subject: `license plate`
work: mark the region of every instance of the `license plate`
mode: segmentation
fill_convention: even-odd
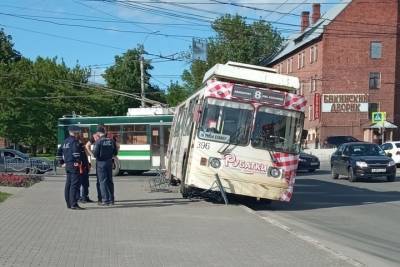
[[[318,162],[311,162],[310,165],[318,165]]]
[[[376,173],[386,172],[386,169],[371,169],[371,172]]]

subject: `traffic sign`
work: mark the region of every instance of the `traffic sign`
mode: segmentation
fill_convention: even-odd
[[[378,122],[382,122],[386,120],[386,112],[372,112],[372,122],[374,123]]]

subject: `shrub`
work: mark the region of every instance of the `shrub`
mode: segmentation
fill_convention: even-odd
[[[0,173],[0,186],[5,186],[24,187],[28,187],[32,185],[37,182],[41,181],[43,177],[36,175],[25,175],[9,173]]]
[[[0,202],[2,202],[10,196],[11,196],[11,194],[2,192],[0,192]]]

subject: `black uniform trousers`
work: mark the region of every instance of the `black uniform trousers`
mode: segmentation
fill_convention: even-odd
[[[80,182],[81,186],[80,199],[85,201],[89,199],[89,172],[85,170],[81,175],[80,173]]]
[[[76,170],[68,170],[67,168],[66,173],[67,171],[67,176],[64,193],[66,203],[68,208],[74,207],[77,206],[77,202],[78,200],[77,196],[79,195],[80,183],[80,177],[79,173],[76,172]]]

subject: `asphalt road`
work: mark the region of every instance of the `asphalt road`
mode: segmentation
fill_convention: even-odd
[[[305,173],[298,174],[294,195],[290,203],[273,202],[269,205],[262,203],[244,203],[255,211],[259,216],[271,219],[278,222],[300,236],[307,236],[329,248],[368,266],[400,266],[400,175],[399,171],[395,182],[389,183],[384,179],[366,180],[355,183],[351,183],[344,177],[338,180],[331,179],[328,167],[311,174]]]

